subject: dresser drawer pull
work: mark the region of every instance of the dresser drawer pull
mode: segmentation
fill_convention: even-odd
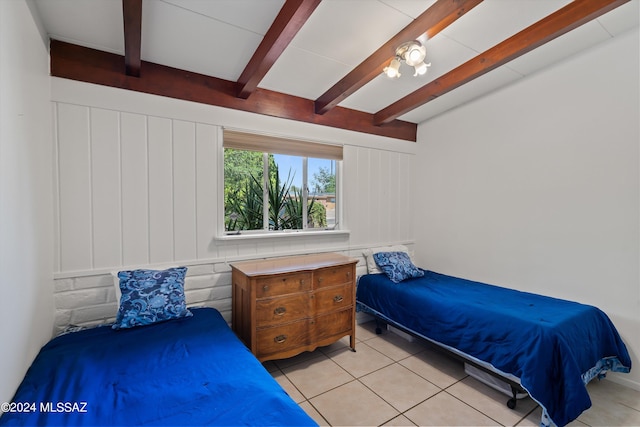
[[[323,282],[323,278],[321,277],[318,278],[318,283],[322,283]]]
[[[335,303],[339,303],[343,301],[343,295],[335,295],[333,299]]]
[[[284,315],[286,311],[286,309],[284,306],[280,306],[274,309],[274,314],[280,316]]]
[[[263,291],[267,292],[269,290],[269,286],[268,285],[264,285],[263,287]]]
[[[300,279],[300,285],[304,285],[305,284],[305,280],[304,279]]]
[[[285,335],[279,335],[274,338],[274,342],[281,344],[285,342],[287,338],[287,336]]]

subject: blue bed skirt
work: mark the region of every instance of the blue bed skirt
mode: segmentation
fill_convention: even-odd
[[[57,337],[44,346],[32,364],[11,403],[22,412],[8,412],[0,417],[0,425],[81,426],[172,425],[195,426],[214,425],[235,426],[239,425],[270,426],[284,425],[299,426],[317,425],[286,393],[261,364],[236,337],[218,311],[211,308],[192,309],[193,317],[178,319],[152,325],[116,331],[108,327],[99,327]]]
[[[543,409],[543,424],[567,425],[592,405],[586,387],[587,382],[605,371],[630,372],[631,361],[626,347],[609,318],[596,307],[466,280],[425,270],[425,277],[406,280],[396,285],[383,274],[371,274],[360,277],[357,289],[357,307],[391,321],[406,329],[467,356],[471,359],[489,364],[493,370],[506,377],[519,379],[520,384]]]

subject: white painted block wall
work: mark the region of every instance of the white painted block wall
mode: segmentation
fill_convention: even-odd
[[[99,324],[114,322],[118,307],[116,302],[114,276],[110,273],[101,273],[93,275],[85,275],[56,279],[54,292],[55,298],[56,316],[54,334],[58,334],[69,327],[78,326],[83,326],[87,327]],[[185,294],[188,307],[197,307],[202,306],[213,307],[220,311],[224,318],[230,323],[232,303],[231,296],[231,269],[228,263],[223,262],[189,265],[185,282]],[[366,265],[361,250],[339,252],[345,255],[358,259],[356,270],[357,277],[366,274]]]

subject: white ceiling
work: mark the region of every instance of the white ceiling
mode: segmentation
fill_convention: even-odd
[[[285,0],[143,0],[141,56],[143,60],[236,82],[283,5]],[[430,6],[436,0],[323,0],[261,82],[259,87],[312,100],[316,99]],[[391,80],[381,75],[344,100],[339,106],[371,113],[376,112],[567,4],[571,0],[486,0],[427,42],[427,60],[432,63],[426,76],[413,77],[410,69],[403,63],[401,79]],[[638,26],[640,19],[640,0],[632,1],[471,82],[401,116],[401,120],[418,123],[503,86],[587,48]],[[35,0],[44,26],[51,38],[113,53],[124,55],[122,0]]]

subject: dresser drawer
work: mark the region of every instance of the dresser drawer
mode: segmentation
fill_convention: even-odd
[[[318,270],[315,274],[316,287],[325,287],[348,283],[352,282],[353,278],[353,268],[350,264],[349,265],[341,266],[325,268]]]
[[[318,341],[349,332],[352,330],[353,312],[352,308],[322,315],[315,318],[315,339]]]
[[[306,346],[311,342],[309,328],[309,319],[302,320],[281,326],[261,329],[257,329],[256,342],[256,353],[260,358],[271,354],[283,353],[296,348]]]
[[[322,288],[316,291],[314,295],[314,306],[316,314],[321,314],[349,307],[353,305],[353,287],[352,283],[347,285],[337,286],[329,288]]]
[[[261,298],[288,294],[307,290],[311,289],[311,273],[303,273],[285,274],[262,278],[256,280],[256,294],[257,298]]]
[[[256,327],[262,327],[286,323],[306,317],[309,312],[311,299],[310,294],[306,292],[275,298],[260,299],[256,301]]]

